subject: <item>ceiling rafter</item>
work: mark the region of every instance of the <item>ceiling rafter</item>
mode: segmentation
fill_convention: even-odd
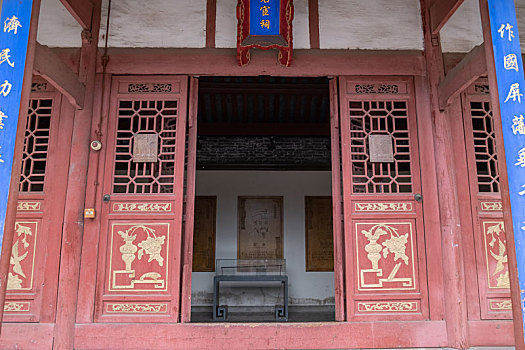
[[[436,0],[430,7],[430,18],[431,30],[433,35],[437,35],[442,28],[464,1],[465,0]]]
[[[91,31],[91,25],[94,6],[90,0],[59,0],[64,6],[77,21],[81,26],[85,30]]]

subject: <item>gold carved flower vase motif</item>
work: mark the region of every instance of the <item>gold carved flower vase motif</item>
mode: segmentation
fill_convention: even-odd
[[[169,234],[169,223],[147,223],[129,224],[113,224],[112,231],[109,264],[109,291],[166,291],[167,287]]]
[[[416,290],[416,274],[413,229],[413,222],[389,223],[373,223],[355,222],[355,228],[357,255],[358,289],[363,291],[370,290]]]

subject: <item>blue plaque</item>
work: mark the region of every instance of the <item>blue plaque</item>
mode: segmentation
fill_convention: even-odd
[[[32,0],[3,0],[0,23],[0,152],[0,243],[3,239],[4,229],[13,160],[18,119],[20,111],[21,96],[29,34],[32,6]],[[23,106],[22,117],[27,113],[27,106]]]
[[[250,7],[249,11],[250,15],[250,35],[280,35],[280,0],[250,0]]]
[[[525,299],[525,151],[525,100],[524,96],[525,88],[524,69],[522,61],[516,14],[513,0],[488,0],[493,47],[502,124],[510,196],[517,263],[521,300]],[[523,301],[520,309],[524,312]]]

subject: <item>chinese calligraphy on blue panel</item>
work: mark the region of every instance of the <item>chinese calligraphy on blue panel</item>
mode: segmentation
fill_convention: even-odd
[[[522,301],[525,297],[525,172],[525,126],[524,122],[525,108],[525,100],[524,96],[525,82],[515,9],[513,0],[489,0],[489,12],[495,63],[504,142],[511,204],[519,280]],[[520,310],[524,309],[522,304]]]
[[[280,35],[280,0],[250,0],[250,35]]]
[[[5,219],[12,167],[17,125],[20,109],[21,95],[26,57],[32,6],[32,0],[3,0],[0,24],[0,236],[0,243],[3,238]]]

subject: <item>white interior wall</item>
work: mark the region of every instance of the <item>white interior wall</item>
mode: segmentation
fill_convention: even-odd
[[[42,44],[52,47],[81,47],[81,36],[82,28],[78,23],[65,8],[59,0],[41,0],[41,7],[37,35],[37,41]]]
[[[385,50],[389,49],[396,50],[423,50],[423,38],[419,0],[331,0],[319,2],[320,40],[320,47],[326,49],[366,49]]]
[[[443,52],[468,52],[474,47],[483,43],[483,39],[480,14],[479,5],[479,0],[465,0],[464,2],[456,12],[444,26],[440,33],[442,49]]]
[[[331,172],[327,171],[211,171],[197,171],[196,180],[196,194],[204,196],[217,196],[216,239],[216,259],[237,258],[237,212],[238,196],[283,196],[284,251],[289,279],[289,301],[291,305],[334,305],[334,272],[305,272],[305,217],[304,196],[331,196]],[[273,291],[268,296],[266,288],[256,288],[249,290],[241,288],[233,288],[221,295],[221,303],[226,303],[230,306],[241,305],[264,305],[272,302]],[[192,277],[192,306],[210,305],[212,301],[213,281],[214,273],[204,272],[193,272]]]
[[[332,49],[423,50],[423,40],[419,0],[332,0],[319,2],[320,32],[320,48]],[[135,0],[118,0],[112,2],[109,47],[142,48],[146,47],[165,48],[201,48],[205,47],[206,9],[206,0],[151,0],[147,1]],[[58,0],[42,0],[38,34],[38,42],[51,47],[81,47],[81,27]],[[443,52],[466,52],[482,42],[482,38],[478,0],[466,0],[441,31]],[[235,7],[238,0],[219,0],[217,4],[216,37],[216,48],[236,48],[236,24]],[[299,49],[309,48],[308,0],[295,0],[294,37],[294,48]],[[525,52],[525,0],[515,0],[522,45],[522,52]],[[103,0],[100,46],[104,44],[105,29],[108,0]]]

